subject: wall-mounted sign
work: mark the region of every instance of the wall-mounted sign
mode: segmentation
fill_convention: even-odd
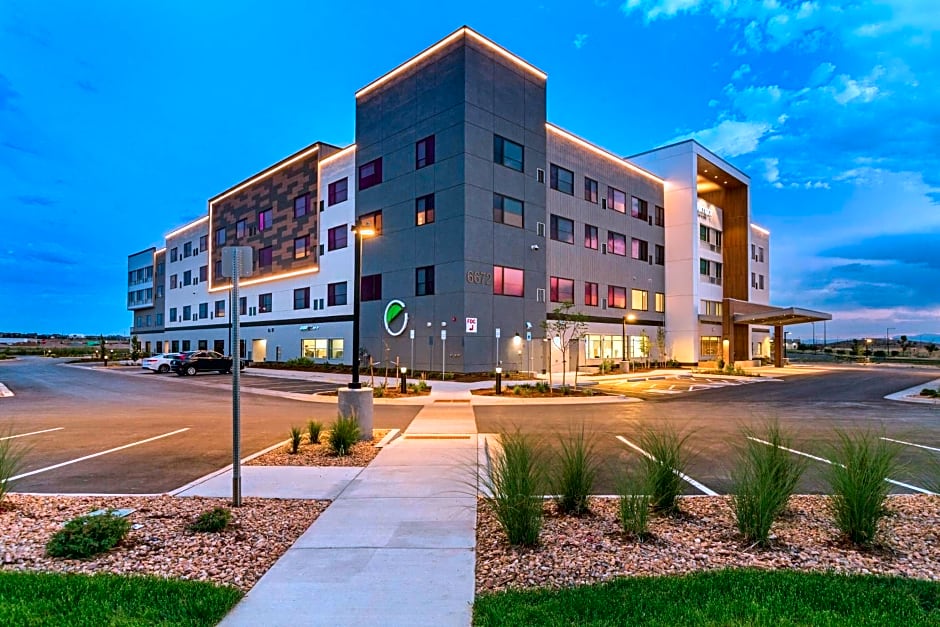
[[[466,317],[466,333],[477,333],[477,318],[473,317]]]
[[[700,218],[705,219],[710,219],[712,215],[712,209],[705,205],[700,205],[698,208],[698,214]]]
[[[408,314],[405,310],[405,304],[400,300],[390,300],[384,311],[383,321],[386,331],[393,336],[398,336],[402,334],[407,327],[408,321]]]

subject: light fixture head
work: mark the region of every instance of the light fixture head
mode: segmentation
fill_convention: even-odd
[[[406,374],[407,372],[407,367],[402,366],[400,369],[400,371],[402,374]]]
[[[502,367],[498,366],[495,369],[495,373],[497,374],[501,374],[502,372]]]

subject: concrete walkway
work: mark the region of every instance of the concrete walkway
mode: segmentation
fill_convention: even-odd
[[[476,492],[478,441],[468,391],[435,394],[435,402],[422,409],[402,436],[384,448],[370,465],[353,478],[321,516],[276,563],[222,622],[223,626],[298,625],[466,626],[471,622],[474,595]]]

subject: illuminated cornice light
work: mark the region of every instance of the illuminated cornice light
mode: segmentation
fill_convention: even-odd
[[[356,148],[356,144],[353,144],[345,148],[344,148],[338,152],[321,159],[318,166],[323,167],[334,160],[346,155],[346,154],[350,152],[354,152]]]
[[[164,247],[156,250],[154,254],[155,256],[165,252],[167,250],[165,246]]]
[[[459,38],[466,36],[483,45],[505,58],[521,69],[543,80],[547,78],[546,74],[493,42],[465,26],[459,29],[450,35],[389,72],[356,92],[355,97],[358,98],[372,91],[415,66]]]
[[[235,187],[209,200],[210,207],[214,204],[238,192],[263,179],[314,153],[319,150],[319,143],[312,147],[292,157],[261,172]]]
[[[239,287],[245,287],[268,282],[276,280],[280,280],[304,275],[314,273],[319,271],[319,265],[301,270],[283,273],[266,277],[256,279],[244,280],[239,281]],[[211,292],[225,291],[231,289],[231,284],[223,286],[210,287],[208,291]]]
[[[661,184],[665,185],[665,181],[651,173],[633,164],[574,135],[550,123],[546,123],[546,129],[590,151],[634,172],[642,175]]]
[[[187,230],[199,225],[209,220],[209,215],[202,217],[175,230],[165,235],[165,238],[168,239],[180,234]]]
[[[761,233],[769,236],[770,235],[770,231],[766,229],[755,224],[751,223],[750,226],[754,229]]]

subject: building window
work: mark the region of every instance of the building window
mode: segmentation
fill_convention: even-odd
[[[199,319],[208,319],[208,303],[199,303]]]
[[[305,236],[294,239],[294,259],[301,259],[305,258],[309,255],[310,243],[310,235]]]
[[[347,305],[347,286],[346,282],[328,284],[327,297],[327,302],[328,306],[332,306]]]
[[[709,229],[706,225],[700,224],[700,241],[707,242],[709,241]]]
[[[593,282],[586,282],[585,285],[584,300],[586,306],[598,306],[598,299],[599,293],[598,288],[598,284]]]
[[[309,194],[305,194],[294,199],[294,217],[299,218],[305,216],[309,210]]]
[[[658,313],[664,313],[665,309],[665,297],[664,293],[656,292],[654,300],[655,302],[655,311]]]
[[[213,340],[213,350],[218,353],[225,354],[225,340]]]
[[[708,260],[700,257],[700,275],[707,276],[709,275],[709,265],[710,265]]]
[[[199,267],[199,281],[202,282],[208,281],[208,265],[204,265]]]
[[[192,272],[188,270],[184,272],[183,277],[183,284],[184,286],[188,286],[192,284]]]
[[[595,204],[598,204],[598,182],[595,180],[585,176],[584,181],[584,199]]]
[[[610,285],[608,288],[608,307],[612,308],[625,309],[626,307],[626,288],[624,287]]]
[[[434,266],[416,267],[415,282],[415,292],[416,296],[433,295],[435,292],[435,271]]]
[[[192,256],[192,243],[190,242],[185,242],[183,248],[183,257],[186,258]]]
[[[156,298],[162,298],[164,295],[164,286],[159,284],[156,288]]]
[[[701,336],[700,341],[700,359],[708,357],[718,358],[721,354],[720,349],[720,338],[717,336]]]
[[[269,228],[273,225],[273,209],[269,209],[258,212],[258,230],[263,231]]]
[[[174,274],[170,276],[170,286],[169,284],[170,289],[176,289],[178,285],[178,274]]]
[[[361,227],[368,229],[372,229],[377,236],[382,234],[382,210],[359,216],[358,222]]]
[[[707,316],[718,317],[722,317],[722,302],[718,301],[702,300],[701,303],[701,313]]]
[[[217,248],[225,245],[226,241],[226,231],[224,227],[216,230],[215,235],[215,244]]]
[[[660,206],[655,206],[654,211],[654,223],[656,226],[663,227],[665,226],[665,215],[664,208]]]
[[[187,352],[191,350],[191,341],[189,340],[182,340],[181,345],[181,349],[183,352]],[[174,347],[174,352],[177,352],[175,348]]]
[[[239,315],[247,315],[247,297],[239,297]]]
[[[509,267],[494,266],[494,277],[493,281],[494,289],[494,294],[518,297],[524,297],[524,274],[523,270]]]
[[[192,316],[192,307],[187,305],[183,307],[182,316],[182,321],[189,321]]]
[[[268,246],[260,249],[258,256],[258,264],[259,268],[264,268],[273,266],[273,246]]]
[[[328,343],[329,347],[328,351],[329,359],[334,360],[340,360],[343,358],[344,350],[344,342],[343,338],[330,338]]]
[[[764,275],[759,275],[758,278],[758,289],[763,290],[764,288]]]
[[[178,311],[177,308],[170,308],[169,311],[169,321],[172,322],[176,322],[177,320],[177,315]]]
[[[648,241],[632,238],[631,245],[631,250],[632,258],[638,260],[647,261],[649,256],[648,253]]]
[[[329,183],[328,188],[328,205],[330,206],[347,200],[348,196],[348,177],[345,177],[336,181]]]
[[[550,187],[558,191],[571,195],[573,195],[573,189],[574,173],[571,171],[551,163],[550,168]]]
[[[521,172],[524,170],[524,155],[523,146],[498,135],[494,135],[494,161],[499,164]]]
[[[302,340],[302,353],[304,357],[314,359],[327,359],[327,338],[317,338],[315,339],[306,339]]]
[[[584,235],[584,246],[590,249],[597,250],[599,245],[599,236],[598,227],[593,225],[585,224]]]
[[[431,135],[416,142],[415,163],[416,170],[431,165],[435,162],[435,136]]]
[[[177,247],[173,247],[170,251],[170,262],[176,262],[178,259],[178,249]]]
[[[247,230],[247,219],[241,219],[236,222],[236,238],[241,238],[245,237]]]
[[[660,265],[664,265],[665,261],[665,251],[664,246],[658,244],[654,246],[654,260],[655,264]]]
[[[646,221],[648,221],[649,216],[648,213],[648,205],[647,201],[632,196],[631,213],[632,217]]]
[[[268,313],[272,311],[272,293],[265,293],[259,295],[258,300],[258,313]]]
[[[434,194],[423,196],[416,198],[416,223],[418,226],[433,223],[435,218],[435,198]]]
[[[225,300],[217,300],[214,304],[214,313],[215,317],[225,317]]]
[[[163,325],[164,321],[164,317],[162,313],[159,313],[155,314],[155,325],[159,327]]]
[[[573,221],[556,215],[550,215],[550,236],[552,240],[573,244],[574,242],[574,225]]]
[[[361,289],[361,302],[380,300],[382,299],[382,274],[375,274],[373,275],[362,276],[360,285]]]
[[[344,248],[347,246],[348,230],[348,226],[344,224],[328,230],[328,238],[327,247],[330,251]]]
[[[199,251],[206,251],[208,247],[208,235],[202,235],[199,239]]]
[[[152,326],[152,315],[149,314],[145,316],[145,322],[144,326],[148,328]]]
[[[607,253],[622,256],[626,256],[626,239],[625,235],[612,231],[608,231]]]
[[[624,192],[618,189],[612,187],[608,187],[608,191],[607,208],[621,213],[625,213],[626,201],[626,196]]]
[[[764,248],[762,247],[758,247],[758,257],[757,261],[763,263],[764,261]]]
[[[550,298],[551,302],[574,303],[574,280],[552,276],[550,279]]]
[[[307,309],[310,305],[310,289],[308,286],[303,288],[298,288],[293,290],[293,306],[294,310]]]
[[[523,202],[513,198],[494,193],[494,221],[521,228],[523,227],[524,219],[524,206]]]
[[[382,157],[364,164],[359,167],[359,189],[364,190],[382,182]]]
[[[222,278],[222,264],[223,264],[222,260],[216,260],[214,267],[214,278],[218,279]]]
[[[631,308],[635,310],[644,311],[648,311],[648,290],[631,289]]]

